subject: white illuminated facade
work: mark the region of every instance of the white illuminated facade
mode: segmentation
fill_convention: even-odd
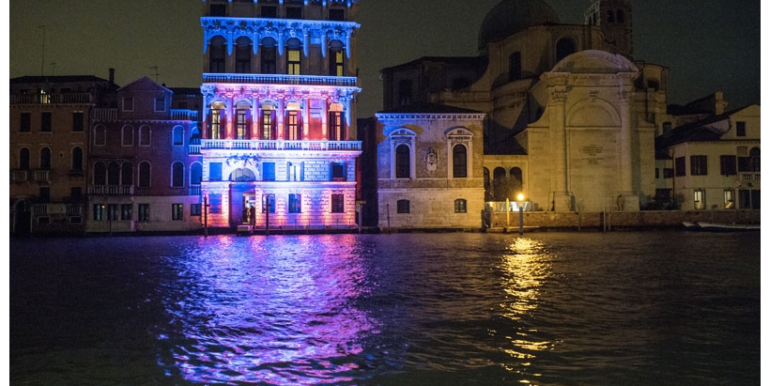
[[[353,21],[357,1],[291,1],[287,0],[243,2],[205,0],[201,24],[203,28],[203,117],[200,146],[203,167],[202,196],[208,203],[208,226],[232,228],[245,223],[264,228],[267,219],[271,228],[298,229],[342,229],[355,226],[355,160],[361,153],[361,144],[355,138],[355,100],[359,90],[355,73],[355,32],[360,26]]]

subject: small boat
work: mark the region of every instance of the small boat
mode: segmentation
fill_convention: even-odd
[[[705,231],[722,232],[730,232],[753,231],[760,231],[761,229],[760,225],[736,224],[723,224],[703,222],[698,222],[697,224],[701,230]]]
[[[686,230],[695,231],[701,230],[701,228],[698,224],[694,222],[685,221],[681,223],[685,228]]]

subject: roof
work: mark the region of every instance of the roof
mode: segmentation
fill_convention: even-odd
[[[427,62],[435,62],[453,65],[465,65],[473,67],[477,66],[487,60],[489,58],[483,57],[468,57],[446,56],[424,56],[409,62],[390,67],[384,68],[380,72],[385,72],[394,69],[405,67],[410,67],[420,65]]]
[[[537,25],[558,24],[560,23],[558,16],[554,9],[541,0],[503,0],[491,9],[484,19],[478,35],[478,48],[482,50],[488,43],[501,40],[518,32]]]
[[[413,103],[406,105],[400,106],[387,110],[379,112],[382,113],[414,113],[437,114],[478,114],[483,112],[475,110],[462,108],[439,104],[429,103]]]
[[[40,83],[66,83],[89,82],[103,82],[108,83],[108,80],[91,75],[64,75],[60,76],[25,76],[13,78],[10,79],[10,84]]]
[[[739,108],[698,121],[683,125],[673,129],[669,135],[656,138],[656,148],[660,149],[687,142],[705,142],[718,141],[724,133],[713,127],[713,124],[729,119],[732,115],[753,105],[749,105]]]
[[[170,89],[158,84],[147,77],[144,76],[118,89],[118,91],[137,90],[161,90],[174,93]]]

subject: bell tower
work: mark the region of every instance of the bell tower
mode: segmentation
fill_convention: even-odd
[[[591,4],[585,13],[584,21],[586,25],[600,27],[605,37],[605,49],[610,52],[623,55],[632,60],[633,52],[632,15],[632,8],[629,2],[622,0],[591,0]]]

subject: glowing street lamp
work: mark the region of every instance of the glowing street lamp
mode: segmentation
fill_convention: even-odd
[[[519,214],[519,235],[523,235],[523,207],[524,197],[523,193],[519,193],[517,197]]]

